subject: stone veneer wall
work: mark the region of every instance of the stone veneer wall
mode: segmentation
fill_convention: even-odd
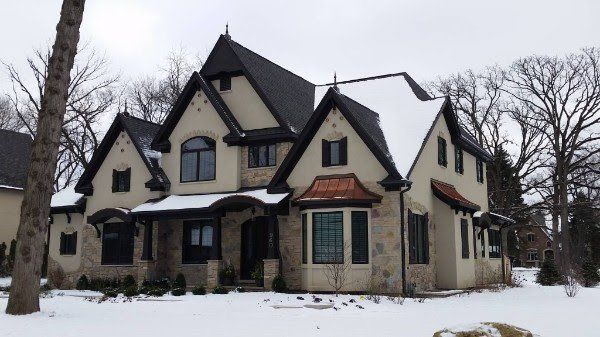
[[[501,261],[491,264],[489,260],[479,258],[475,260],[475,269],[476,285],[479,286],[495,283],[502,283],[502,265]]]
[[[267,186],[277,169],[287,155],[293,143],[289,142],[276,144],[276,166],[269,167],[251,168],[248,167],[248,146],[243,146],[241,149],[241,186],[246,187]]]
[[[435,227],[434,218],[432,212],[422,205],[413,200],[407,195],[405,193],[404,198],[405,212],[404,216],[405,222],[405,246],[406,250],[405,254],[406,276],[406,282],[407,286],[413,282],[415,286],[415,290],[419,291],[426,290],[431,290],[436,288],[436,272]],[[408,249],[409,245],[408,224],[408,209],[424,214],[429,212],[429,222],[428,226],[429,244],[429,264],[409,264],[409,253]]]

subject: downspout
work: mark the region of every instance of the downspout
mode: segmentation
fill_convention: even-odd
[[[401,250],[401,267],[402,289],[402,293],[404,297],[406,294],[406,263],[405,234],[405,230],[404,207],[404,193],[408,192],[412,188],[412,183],[409,181],[407,181],[407,188],[403,190],[400,190],[400,222],[401,246],[400,244]]]

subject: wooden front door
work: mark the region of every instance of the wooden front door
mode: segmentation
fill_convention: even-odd
[[[245,280],[250,280],[252,272],[258,263],[262,263],[264,258],[267,256],[267,234],[266,217],[257,217],[247,221],[242,225],[241,244],[241,262],[240,279]]]

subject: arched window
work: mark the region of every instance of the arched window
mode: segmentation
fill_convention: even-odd
[[[215,179],[215,142],[213,139],[206,137],[197,137],[188,140],[181,145],[181,182],[204,181]]]
[[[212,247],[213,233],[213,227],[208,225],[205,225],[202,229],[202,246],[205,247]]]

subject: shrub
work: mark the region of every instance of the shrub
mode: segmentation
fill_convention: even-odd
[[[79,278],[76,285],[76,289],[79,290],[89,290],[90,288],[90,284],[88,279],[86,275],[84,274],[82,274]]]
[[[186,294],[186,292],[185,288],[173,288],[171,292],[172,295],[175,296],[182,296]]]
[[[563,285],[566,295],[571,298],[576,296],[579,290],[579,285],[577,281],[571,272],[567,272],[569,273],[565,276]]]
[[[235,269],[233,265],[229,264],[219,271],[219,278],[223,284],[228,285],[232,285],[235,278]]]
[[[40,291],[43,292],[47,292],[51,290],[52,290],[52,286],[49,284],[47,283],[45,284],[40,287]]]
[[[118,296],[118,291],[112,288],[107,288],[102,291],[102,292],[105,297],[109,297],[114,298]]]
[[[66,279],[66,276],[64,270],[58,264],[57,266],[49,271],[48,280],[51,284],[53,286],[58,289],[62,288]]]
[[[120,279],[115,277],[116,278],[111,279],[110,282],[110,287],[117,289],[121,287],[121,281]]]
[[[544,286],[549,286],[557,284],[561,282],[562,278],[555,263],[553,259],[548,259],[543,262],[540,270],[537,275],[537,279],[536,282]]]
[[[581,273],[580,271],[581,278],[581,282],[584,287],[594,287],[600,283],[600,278],[599,267],[591,258],[586,258],[583,262],[581,266]]]
[[[206,290],[204,286],[200,285],[193,288],[192,293],[194,295],[204,295],[206,294]]]
[[[168,291],[170,288],[171,290],[171,283],[169,279],[170,278],[162,278],[160,279],[151,281],[150,284],[151,287],[155,288],[159,288],[163,290]]]
[[[217,286],[213,289],[212,293],[215,294],[227,294],[228,292],[228,290],[222,286]]]
[[[101,291],[106,288],[109,288],[110,286],[111,281],[107,279],[97,278],[92,278],[89,283],[89,290],[96,291]]]
[[[288,291],[288,288],[286,283],[285,280],[282,275],[276,275],[272,282],[272,287],[273,291],[280,293],[284,293]]]
[[[147,293],[151,290],[147,287],[141,286],[143,287],[140,287],[138,291],[140,295],[141,294],[149,294]]]
[[[235,292],[241,293],[245,293],[246,291],[247,290],[243,287],[239,286],[235,288]]]
[[[182,273],[178,273],[173,283],[173,288],[179,288],[186,289],[186,285],[187,286],[185,277]]]
[[[126,275],[124,279],[123,278],[122,287],[125,288],[134,287],[137,285],[136,282],[135,278],[131,275]]]
[[[158,288],[153,288],[148,290],[147,295],[152,296],[159,297],[163,296],[166,292],[164,289]]]
[[[125,289],[123,292],[124,295],[128,297],[131,297],[139,295],[139,293],[140,293],[135,285],[125,288]]]

